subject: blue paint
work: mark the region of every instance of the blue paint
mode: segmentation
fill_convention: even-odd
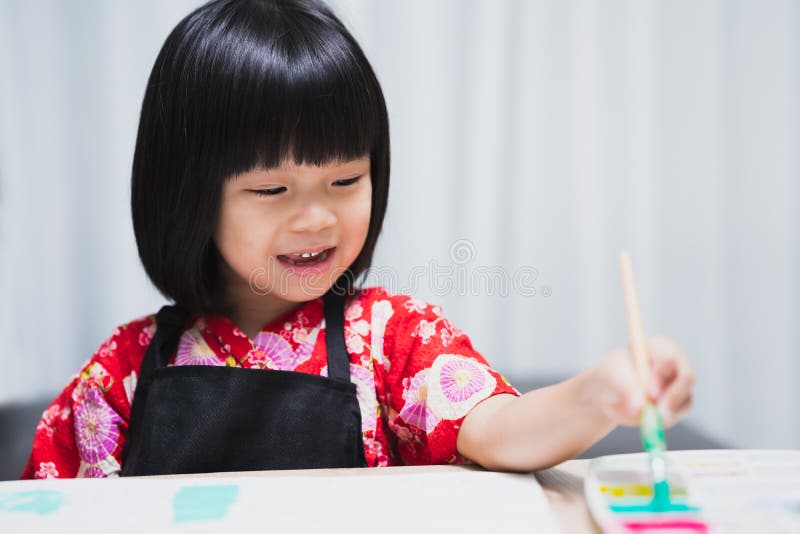
[[[174,522],[178,523],[194,521],[208,521],[219,520],[225,517],[229,508],[238,498],[239,489],[238,485],[210,485],[208,486],[189,486],[181,488],[176,494],[173,501]]]
[[[32,513],[36,515],[43,516],[51,514],[57,511],[65,503],[65,497],[63,493],[57,491],[47,490],[32,490],[30,491],[18,492],[2,495],[0,495],[0,512],[11,512]]]

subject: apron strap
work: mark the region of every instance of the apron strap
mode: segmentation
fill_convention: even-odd
[[[147,347],[140,371],[140,379],[156,369],[166,367],[170,357],[176,348],[189,314],[186,310],[173,305],[165,305],[158,312],[156,318],[156,331],[151,342]]]
[[[344,295],[338,295],[335,291],[330,291],[324,295],[324,309],[326,328],[326,343],[328,366],[328,376],[333,380],[350,383],[349,357],[346,351],[346,346],[344,336]]]

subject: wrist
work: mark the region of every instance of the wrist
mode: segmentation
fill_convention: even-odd
[[[603,430],[603,435],[612,429],[617,426],[617,422],[610,416],[609,412],[605,409],[608,397],[608,393],[603,386],[604,382],[600,373],[596,366],[592,366],[585,369],[573,377],[575,392],[575,397],[578,403],[579,409],[584,414],[586,419],[591,421]]]

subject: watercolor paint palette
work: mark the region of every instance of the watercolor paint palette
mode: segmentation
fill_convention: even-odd
[[[584,488],[589,507],[596,522],[606,533],[680,533],[684,534],[773,532],[800,533],[800,451],[750,451],[721,450],[717,451],[680,451],[668,453],[668,473],[671,506],[666,511],[654,510],[651,504],[653,493],[648,467],[648,457],[645,453],[600,457],[591,462]]]

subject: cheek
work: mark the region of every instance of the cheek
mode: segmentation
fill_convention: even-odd
[[[359,236],[362,244],[365,239],[369,229],[370,218],[371,214],[371,187],[365,187],[360,193],[358,200],[352,208],[348,212],[349,222],[348,226],[350,230]]]
[[[246,205],[238,205],[223,206],[215,234],[215,242],[220,253],[227,263],[235,269],[240,268],[252,268],[256,265],[265,261],[265,255],[273,237],[268,231],[274,223],[263,220],[263,214],[251,209]]]

